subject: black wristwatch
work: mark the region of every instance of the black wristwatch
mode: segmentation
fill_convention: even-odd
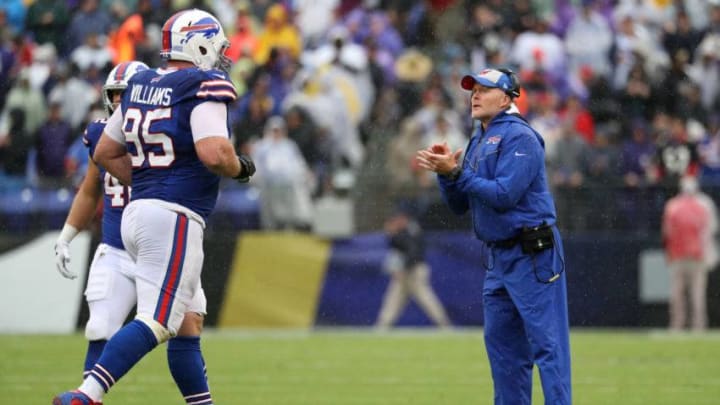
[[[462,172],[461,166],[457,165],[445,176],[448,180],[455,182],[453,181],[455,181],[459,178]]]

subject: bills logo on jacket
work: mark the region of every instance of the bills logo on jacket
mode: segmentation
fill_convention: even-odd
[[[498,144],[502,139],[502,137],[500,136],[492,136],[487,139],[486,144]]]

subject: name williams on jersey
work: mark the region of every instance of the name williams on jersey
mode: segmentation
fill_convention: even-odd
[[[148,86],[139,84],[133,84],[131,89],[130,102],[159,106],[170,106],[171,104],[172,88]]]

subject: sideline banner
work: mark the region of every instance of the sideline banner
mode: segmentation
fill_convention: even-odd
[[[207,326],[225,328],[310,328],[318,326],[372,326],[376,321],[390,277],[381,270],[387,247],[384,235],[378,232],[331,240],[304,233],[282,232],[234,232],[214,230],[206,234],[203,285],[208,301]],[[658,247],[658,241],[621,234],[588,234],[564,235],[568,284],[569,319],[572,326],[599,327],[665,327],[667,323],[667,303],[643,300],[644,283],[659,282],[658,264],[644,270],[643,252]],[[0,254],[0,304],[4,309],[0,315],[0,333],[71,333],[82,327],[83,294],[91,244],[89,233],[81,233],[72,244],[72,267],[80,276],[75,280],[64,279],[55,271],[53,246],[58,232],[50,232],[33,239],[19,236],[12,249]],[[483,322],[482,289],[484,275],[479,244],[469,232],[426,232],[427,249],[426,258],[431,268],[431,284],[455,326],[481,326]],[[708,285],[708,302],[710,326],[720,326],[720,295],[712,293],[720,288],[720,272],[712,272]],[[431,322],[419,306],[411,299],[397,322],[398,326],[430,326]]]
[[[76,331],[76,322],[83,297],[87,269],[90,244],[90,233],[84,232],[77,235],[70,246],[72,261],[69,266],[79,275],[75,280],[64,279],[55,269],[54,248],[59,232],[48,232],[12,250],[0,254],[0,308],[0,333],[70,333]]]
[[[220,312],[219,327],[270,328],[306,328],[313,325],[319,293],[325,276],[330,243],[309,235],[283,232],[247,232],[238,239],[230,275],[225,288],[225,298]]]

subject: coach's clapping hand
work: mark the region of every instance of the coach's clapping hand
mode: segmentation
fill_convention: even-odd
[[[452,153],[452,151],[446,142],[441,144],[437,143],[425,149],[417,151],[416,157],[419,167],[443,175],[449,174],[460,162],[460,158],[463,152],[462,148]]]
[[[64,277],[70,279],[75,279],[77,276],[77,274],[68,269],[68,265],[70,262],[70,257],[69,244],[65,242],[58,241],[55,245],[55,255],[56,267],[59,273]]]

